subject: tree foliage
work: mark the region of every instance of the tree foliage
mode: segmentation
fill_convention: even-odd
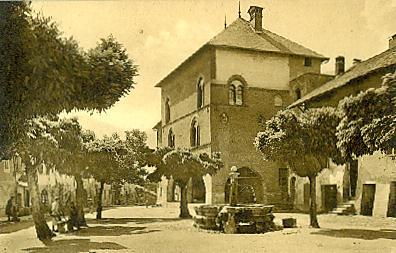
[[[91,110],[105,110],[111,106],[134,87],[134,78],[137,74],[136,67],[128,57],[125,48],[111,36],[102,40],[96,47],[87,53],[82,50],[73,38],[64,38],[54,22],[49,18],[34,14],[30,8],[29,4],[23,1],[16,2],[0,2],[0,144],[0,152],[6,151],[28,128],[27,121],[37,116],[55,115],[64,110],[68,112],[74,109]]]
[[[258,133],[254,144],[259,151],[263,154],[264,159],[288,164],[291,169],[299,176],[309,178],[311,187],[311,206],[310,210],[311,218],[311,225],[314,227],[319,227],[316,216],[316,177],[326,166],[330,157],[337,163],[343,163],[341,155],[337,148],[336,129],[339,122],[339,117],[335,109],[324,107],[323,108],[311,109],[298,114],[291,110],[286,110],[282,111],[266,122],[264,131]]]
[[[367,154],[371,154],[376,151],[387,151],[392,148],[396,148],[396,73],[386,75],[383,79],[383,85],[379,88],[371,88],[362,92],[355,96],[352,95],[341,100],[338,107],[342,119],[337,129],[338,147],[347,159],[352,159]]]
[[[162,147],[153,152],[149,159],[149,165],[156,167],[156,170],[150,174],[148,178],[153,181],[160,181],[162,176],[164,176],[169,179],[172,178],[176,184],[180,187],[181,191],[180,208],[180,217],[185,218],[190,216],[187,205],[187,187],[189,180],[201,179],[204,175],[208,174],[212,175],[222,168],[223,166],[219,153],[213,153],[211,157],[207,153],[195,154],[186,149],[172,149],[168,147]]]

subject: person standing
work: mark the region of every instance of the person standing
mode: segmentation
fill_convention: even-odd
[[[6,211],[5,209],[6,214],[8,217],[8,221],[11,221],[11,216],[12,218],[14,214],[13,213],[15,208],[14,205],[14,198],[12,195],[9,200],[7,202],[6,207]]]
[[[55,197],[55,199],[51,205],[51,209],[52,223],[52,231],[54,232],[58,232],[58,221],[60,220],[59,199],[58,197]],[[56,229],[55,231],[55,227],[56,225]]]

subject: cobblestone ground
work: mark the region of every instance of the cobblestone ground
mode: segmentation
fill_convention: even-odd
[[[290,217],[297,218],[298,228],[284,230],[270,233],[253,235],[230,235],[204,231],[194,228],[192,220],[179,220],[177,204],[166,207],[147,208],[143,207],[121,207],[108,210],[103,213],[104,220],[100,221],[93,220],[94,214],[87,214],[89,227],[73,233],[59,235],[51,242],[46,245],[36,239],[33,227],[25,228],[15,232],[3,232],[0,225],[0,252],[140,252],[172,252],[203,252],[207,253],[216,252],[220,253],[227,252],[299,252],[361,252],[396,253],[396,218],[380,218],[356,216],[319,215],[319,221],[322,229],[314,229],[308,228],[308,214],[276,214],[276,222],[280,223],[281,218]]]

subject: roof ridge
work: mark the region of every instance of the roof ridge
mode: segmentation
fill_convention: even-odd
[[[260,40],[264,40],[268,42],[277,48],[282,51],[283,50],[289,53],[293,53],[290,50],[278,42],[271,38],[267,35],[266,36],[265,34],[266,38],[263,38],[264,33],[263,33],[266,29],[264,29],[263,28],[263,32],[258,32],[256,32],[254,28],[249,21],[246,20],[241,18],[251,30]]]

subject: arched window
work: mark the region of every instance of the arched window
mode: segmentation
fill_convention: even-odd
[[[170,120],[170,109],[169,100],[167,97],[165,104],[165,123],[168,123]]]
[[[235,86],[231,84],[229,88],[229,103],[230,105],[234,105],[235,104],[236,96],[236,91]]]
[[[172,130],[173,129],[170,129],[168,135],[168,146],[172,148],[176,147],[175,146],[175,136]]]
[[[282,98],[278,95],[277,94],[274,98],[274,105],[277,107],[281,107],[283,104]]]
[[[300,88],[296,88],[295,91],[296,100],[300,99],[301,97],[301,92]]]
[[[204,104],[204,82],[203,78],[199,78],[197,85],[197,107],[198,109],[202,107]]]
[[[229,104],[232,105],[236,104],[237,105],[242,105],[243,103],[243,84],[241,81],[237,80],[232,80],[229,89]]]
[[[196,119],[194,119],[191,124],[190,137],[190,143],[192,147],[196,147],[200,145],[200,130],[198,122]]]

